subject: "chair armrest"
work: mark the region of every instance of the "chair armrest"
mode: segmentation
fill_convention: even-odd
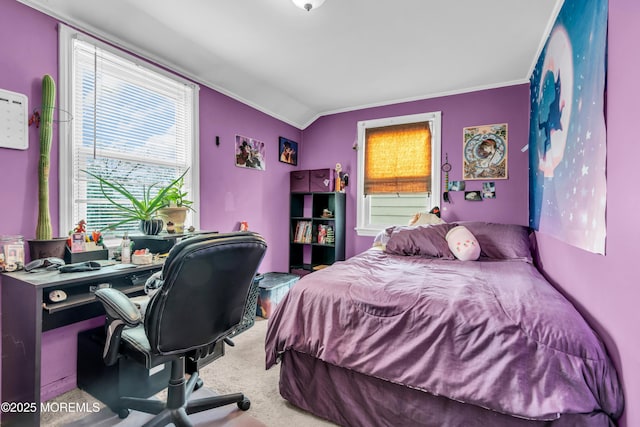
[[[124,322],[126,326],[133,327],[137,326],[141,321],[141,316],[140,312],[134,303],[123,293],[117,289],[109,288],[102,289],[98,289],[95,293],[96,296],[102,303],[110,319],[118,319]]]
[[[106,365],[110,366],[116,363],[119,356],[119,349],[122,330],[125,326],[134,327],[142,323],[140,312],[134,303],[123,293],[115,289],[109,288],[100,289],[95,292],[96,297],[103,305],[107,314],[107,324],[105,346],[103,353],[103,359]]]

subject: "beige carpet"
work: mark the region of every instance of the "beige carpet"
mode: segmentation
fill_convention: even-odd
[[[242,392],[251,400],[251,408],[246,412],[239,411],[235,405],[195,415],[194,421],[197,426],[257,427],[263,425],[270,427],[290,427],[294,426],[315,427],[336,426],[334,424],[316,417],[291,405],[281,397],[278,390],[279,366],[265,370],[264,340],[268,321],[258,317],[254,326],[233,339],[235,347],[226,346],[226,355],[201,369],[200,373],[206,386],[196,393],[211,393],[211,389],[220,394]],[[134,412],[125,420],[120,420],[107,408],[102,404],[100,412],[88,414],[68,413],[42,413],[42,426],[52,427],[73,426],[79,427],[88,426],[117,426],[121,427],[140,425],[149,417],[145,414]],[[54,399],[55,402],[87,402],[91,404],[97,401],[82,390],[75,389]],[[163,392],[157,396],[163,398]]]

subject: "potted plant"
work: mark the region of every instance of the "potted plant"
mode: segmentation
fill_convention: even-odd
[[[159,234],[163,227],[163,223],[162,219],[158,217],[158,210],[164,206],[164,199],[167,193],[173,189],[176,185],[182,181],[186,171],[178,178],[172,181],[169,185],[161,188],[157,183],[143,189],[143,197],[139,199],[121,183],[109,180],[88,171],[83,171],[94,178],[99,182],[101,191],[104,197],[118,209],[122,212],[124,219],[107,227],[114,228],[123,224],[135,221],[139,221],[141,230],[144,234],[151,235]],[[131,203],[129,204],[124,204],[117,201],[111,196],[107,190],[120,195]],[[157,188],[157,193],[153,194],[154,188]]]
[[[180,178],[180,180],[172,187],[167,191],[163,199],[163,206],[158,211],[158,215],[166,221],[168,233],[173,231],[181,234],[184,230],[184,224],[188,210],[193,210],[192,205],[193,201],[186,199],[187,192],[183,191],[184,178]],[[173,228],[168,226],[173,225]]]
[[[53,113],[55,105],[55,97],[56,93],[54,79],[49,75],[44,75],[42,82],[42,103],[39,127],[40,154],[38,172],[39,181],[38,198],[38,215],[35,239],[28,241],[30,254],[32,260],[50,257],[63,258],[66,244],[66,238],[52,238],[53,234],[50,215],[49,196],[50,155],[53,132]]]

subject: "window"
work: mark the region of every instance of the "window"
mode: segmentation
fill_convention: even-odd
[[[103,197],[98,182],[82,171],[86,170],[122,184],[139,197],[151,186],[165,185],[188,169],[183,189],[187,191],[196,213],[191,212],[187,222],[198,228],[198,160],[197,155],[198,89],[196,85],[62,25],[60,29],[60,111],[58,115],[60,122],[60,234],[70,231],[78,221],[85,219],[90,230],[101,229],[118,222],[120,213]],[[128,223],[118,227],[117,232],[138,231],[138,223]]]
[[[405,225],[416,212],[428,210],[435,206],[439,198],[430,195],[440,193],[440,140],[441,112],[405,116],[358,122],[358,188],[357,231],[358,235],[372,236],[391,225]]]

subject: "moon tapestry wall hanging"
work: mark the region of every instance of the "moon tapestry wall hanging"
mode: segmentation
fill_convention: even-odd
[[[608,0],[565,0],[534,69],[530,81],[529,168],[529,224],[532,229],[552,236],[566,243],[591,252],[604,254],[606,238],[606,128],[604,120]]]

